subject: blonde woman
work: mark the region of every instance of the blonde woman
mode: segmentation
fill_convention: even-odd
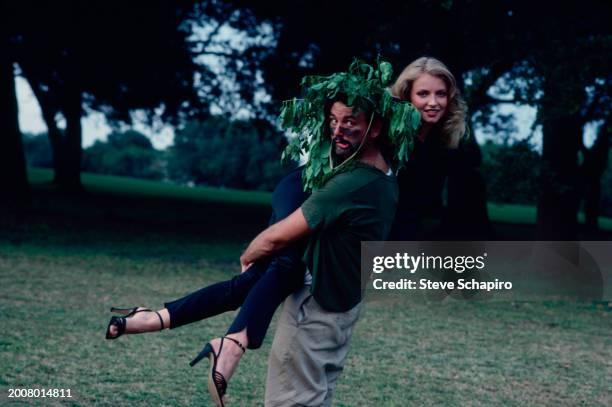
[[[420,57],[404,68],[391,88],[392,96],[409,101],[421,112],[421,125],[418,131],[413,152],[406,166],[398,175],[398,181],[400,192],[398,211],[393,229],[392,238],[396,240],[420,240],[433,237],[425,232],[420,222],[424,218],[443,218],[442,192],[449,174],[456,173],[463,165],[458,148],[467,131],[466,123],[467,107],[461,96],[454,76],[442,62],[432,57]]]
[[[421,57],[409,64],[400,74],[391,89],[393,96],[403,100],[409,100],[421,113],[421,127],[418,133],[418,139],[422,142],[429,138],[433,138],[438,146],[457,148],[460,140],[466,132],[466,121],[467,107],[461,96],[456,84],[455,78],[448,68],[440,61],[431,57]]]

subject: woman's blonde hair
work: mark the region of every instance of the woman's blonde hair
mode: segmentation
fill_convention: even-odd
[[[413,83],[417,79],[424,73],[437,77],[443,80],[447,86],[448,98],[448,103],[446,112],[439,125],[441,131],[437,132],[440,138],[440,142],[447,146],[457,147],[460,139],[466,134],[466,125],[467,105],[463,100],[457,87],[455,78],[448,68],[440,61],[431,57],[421,57],[409,64],[401,73],[391,88],[392,95],[401,99],[410,101],[410,96]]]

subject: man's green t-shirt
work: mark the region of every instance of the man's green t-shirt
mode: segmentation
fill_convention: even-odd
[[[313,232],[310,237],[304,257],[304,261],[312,274],[312,293],[317,302],[326,310],[334,312],[348,311],[361,301],[361,286],[360,259],[361,241],[377,241],[384,240],[388,237],[395,214],[398,198],[398,190],[395,176],[385,174],[376,168],[360,163],[353,169],[335,176],[308,198],[301,207],[309,227]]]

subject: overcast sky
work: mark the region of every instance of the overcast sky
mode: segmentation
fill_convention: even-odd
[[[43,133],[47,131],[38,103],[27,81],[22,76],[16,76],[16,89],[19,112],[19,123],[21,131],[25,133]],[[504,104],[499,106],[498,111],[503,114],[514,113],[514,123],[517,129],[512,138],[519,140],[528,137],[532,130],[533,124],[536,118],[537,110],[529,106],[518,107],[512,104]],[[98,112],[88,112],[82,119],[83,147],[86,148],[90,146],[97,140],[105,141],[111,130],[104,116]],[[141,112],[136,112],[132,115],[133,119],[132,129],[136,130],[149,137],[154,147],[161,150],[172,144],[174,136],[174,129],[170,126],[165,126],[160,129],[154,129],[144,124],[144,119],[139,121],[138,117],[144,114]],[[589,123],[585,129],[584,142],[587,147],[591,146],[594,141],[598,127],[597,123]],[[488,139],[500,141],[496,134],[488,134],[477,128],[474,133],[477,140],[481,144]],[[536,129],[531,140],[537,150],[541,151],[542,134],[540,129]],[[61,129],[65,127],[65,123],[59,123]],[[121,129],[126,130],[127,126]]]
[[[32,92],[28,83],[22,76],[16,76],[16,87],[19,110],[19,123],[22,132],[37,133],[46,132],[46,127],[43,120],[38,103]],[[529,106],[519,106],[509,103],[497,106],[497,111],[501,114],[513,114],[516,131],[511,137],[516,140],[524,139],[534,132],[531,141],[537,150],[541,150],[542,133],[539,128],[532,129],[536,118],[537,110]],[[261,24],[259,35],[252,38],[224,24],[212,43],[214,48],[217,41],[224,46],[239,50],[243,49],[248,43],[255,43],[274,46],[273,28],[266,24]],[[83,147],[89,147],[97,140],[105,140],[111,129],[108,125],[104,116],[98,112],[87,112],[82,119]],[[140,132],[149,137],[155,148],[163,149],[172,144],[174,136],[174,128],[167,126],[160,129],[153,129],[143,124],[145,120],[138,120],[143,116],[143,112],[135,112],[132,116],[134,124],[131,128]],[[196,63],[208,65],[217,74],[222,75],[223,69],[223,63],[216,57],[208,55],[197,58]],[[196,25],[192,27],[194,39],[207,40],[210,33],[216,32],[211,24],[202,26]],[[477,128],[473,131],[477,140],[481,144],[488,139],[501,141],[498,134],[488,134],[481,129]],[[238,92],[228,79],[222,98],[229,100],[235,99]],[[585,138],[585,143],[588,147],[593,143],[597,127],[592,125],[586,127]],[[244,112],[245,108],[237,108],[241,103],[234,101],[232,117],[248,118],[249,114]],[[497,90],[507,88],[506,86],[493,86],[488,92],[497,97],[512,96],[499,94]],[[263,90],[258,98],[264,102],[268,97]],[[221,109],[213,104],[211,113],[219,113]],[[120,130],[127,130],[127,125]],[[65,125],[60,122],[60,128]]]
[[[19,114],[19,123],[21,131],[25,133],[42,133],[48,131],[43,120],[39,105],[27,81],[22,76],[16,76],[16,90],[18,102]],[[89,147],[97,140],[105,140],[111,129],[108,125],[104,116],[98,112],[91,112],[82,118],[83,147]],[[158,149],[163,149],[172,143],[174,132],[172,128],[168,126],[164,127],[161,131],[155,131],[135,119],[133,128],[149,137],[153,145]],[[65,127],[65,123],[59,123],[61,127]],[[138,112],[134,115],[138,116]]]
[[[21,131],[29,133],[41,133],[47,130],[37,101],[28,83],[24,78],[16,76],[16,87],[19,110],[19,122]],[[91,112],[82,118],[83,138],[83,147],[89,147],[97,140],[105,140],[111,130],[102,114],[97,112]],[[518,109],[511,105],[503,105],[500,109],[501,113],[516,112],[520,118],[516,123],[518,130],[516,137],[520,139],[526,137],[530,132],[531,125],[535,119],[536,110],[529,107]],[[174,133],[173,129],[168,126],[157,132],[135,119],[134,128],[149,137],[156,148],[163,149],[172,144]],[[476,136],[479,142],[483,142],[487,138],[494,137],[494,135],[487,135],[481,132],[476,132]],[[59,124],[63,127],[64,123]]]

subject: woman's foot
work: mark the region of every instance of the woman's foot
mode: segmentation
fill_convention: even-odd
[[[200,353],[190,364],[192,366],[196,365],[203,357],[208,357],[211,362],[211,367],[208,377],[208,390],[216,406],[224,407],[224,400],[229,380],[233,374],[243,354],[247,350],[240,340],[244,337],[241,332],[220,338],[216,338],[207,343]],[[243,330],[245,343],[246,341],[246,332]]]
[[[226,337],[221,348],[221,342],[222,338],[215,338],[209,342],[217,358],[215,370],[223,376],[228,383],[233,375],[245,351],[236,343]],[[227,336],[231,338],[232,334]]]
[[[129,309],[123,309],[111,308],[111,312],[117,312],[126,316],[121,317],[117,316],[111,317],[107,330],[106,339],[115,339],[125,333],[129,334],[149,332],[162,330],[170,325],[170,317],[167,309],[163,309],[159,311],[153,311],[149,309],[140,307]]]

